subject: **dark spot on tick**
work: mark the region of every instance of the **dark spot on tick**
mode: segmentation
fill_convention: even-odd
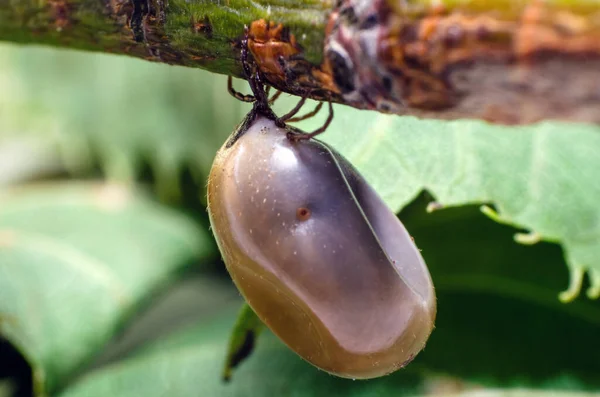
[[[296,218],[300,221],[306,221],[311,218],[311,213],[310,209],[303,207],[301,207],[297,209],[296,214]]]

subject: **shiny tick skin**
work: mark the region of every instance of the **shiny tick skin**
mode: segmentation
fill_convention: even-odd
[[[291,129],[278,127],[270,118],[251,113],[231,140],[218,152],[209,177],[208,199],[211,224],[228,270],[238,288],[263,322],[296,353],[317,367],[340,377],[364,379],[386,375],[406,365],[424,346],[433,328],[436,312],[435,292],[428,270],[416,246],[399,220],[351,165],[341,156],[317,140],[290,140],[286,135]]]

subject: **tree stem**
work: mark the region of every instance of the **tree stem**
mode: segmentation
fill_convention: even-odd
[[[600,123],[600,18],[600,2],[587,0],[438,0],[342,0],[335,3],[331,0],[0,0],[0,40],[26,44],[32,43],[127,55],[152,61],[205,69],[212,72],[242,77],[239,53],[245,25],[249,26],[249,48],[254,62],[269,84],[280,90],[302,96],[397,114],[449,119],[477,118],[503,124],[525,124],[547,119]]]

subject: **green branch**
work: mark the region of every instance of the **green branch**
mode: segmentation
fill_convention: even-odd
[[[158,62],[201,68],[214,72],[242,77],[239,62],[239,50],[232,45],[243,36],[245,25],[263,17],[284,21],[301,37],[307,59],[318,63],[322,56],[323,27],[325,22],[326,3],[315,1],[295,4],[302,9],[294,8],[293,2],[223,0],[222,5],[214,1],[202,1],[170,0],[167,8],[162,0],[150,3],[150,7],[140,0],[44,0],[40,1],[22,0],[13,0],[0,3],[0,40],[24,44],[38,44],[127,55]]]
[[[283,91],[320,100],[330,100],[358,108],[443,119],[476,118],[507,124],[525,124],[547,119],[600,123],[600,21],[595,16],[600,13],[600,2],[593,0],[462,0],[427,1],[370,0],[357,7],[357,1],[296,0],[6,0],[0,3],[0,40],[24,44],[40,44],[127,55],[152,61],[200,68],[219,73],[241,77],[240,44],[245,25],[250,26],[250,51],[267,83]]]

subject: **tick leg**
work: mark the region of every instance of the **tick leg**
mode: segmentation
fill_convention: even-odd
[[[306,101],[307,97],[302,97],[295,107],[289,112],[283,116],[278,119],[283,122],[287,121],[293,117],[302,107]]]
[[[232,77],[228,75],[228,80],[227,85],[229,93],[235,98],[241,101],[246,102],[253,102],[257,99],[252,95],[246,95],[241,93],[237,91],[233,88]]]
[[[269,100],[269,104],[272,105],[281,95],[282,93],[283,92],[278,90]]]
[[[323,105],[323,102],[319,102],[315,108],[310,112],[302,116],[294,117],[287,120],[287,122],[291,123],[292,122],[297,122],[305,120],[315,116],[321,109]]]
[[[288,139],[297,140],[295,141],[304,140],[308,140],[326,131],[333,119],[334,114],[333,109],[332,103],[328,101],[329,110],[329,114],[323,126],[316,130],[310,133],[304,134],[292,133],[288,133]]]

